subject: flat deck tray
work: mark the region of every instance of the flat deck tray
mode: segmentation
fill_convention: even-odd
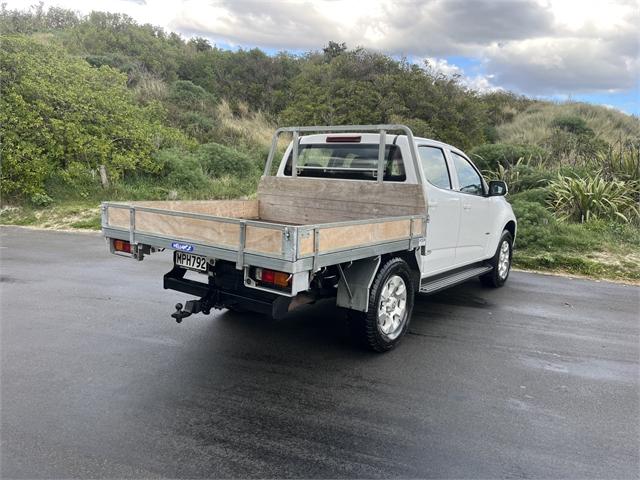
[[[298,271],[302,269],[337,263],[342,258],[346,261],[371,255],[374,250],[383,253],[399,250],[398,246],[408,249],[417,247],[425,234],[425,215],[407,215],[378,218],[368,218],[310,225],[298,225],[259,219],[259,200],[223,200],[196,202],[160,202],[106,203],[102,205],[102,225],[106,237],[119,238],[160,248],[176,248],[173,244],[177,242],[192,245],[195,253],[236,261],[240,269],[246,264],[269,267],[275,260],[283,271]]]

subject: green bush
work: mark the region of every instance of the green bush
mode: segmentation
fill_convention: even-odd
[[[540,203],[518,200],[513,202],[514,212],[518,220],[517,249],[533,251],[559,251],[586,252],[598,247],[598,239],[582,225],[561,223],[557,221],[551,212]]]
[[[587,126],[587,122],[581,117],[574,115],[564,115],[555,118],[551,123],[552,127],[572,133],[578,135],[585,134],[589,135],[593,135],[593,130]]]
[[[526,190],[545,187],[556,177],[555,173],[551,168],[540,166],[535,166],[522,163],[517,165],[516,169],[519,174],[519,184],[520,190]]]
[[[521,191],[512,195],[510,193],[510,198],[512,203],[519,202],[528,202],[537,203],[544,206],[547,205],[550,193],[548,188],[540,187]]]
[[[185,190],[205,189],[208,185],[208,179],[203,170],[198,158],[194,155],[181,149],[173,148],[160,151],[155,155],[156,161],[163,165],[161,175],[164,179],[163,183],[174,188]]]
[[[0,126],[2,166],[0,184],[4,198],[28,198],[38,193],[45,193],[44,184],[47,177],[57,170],[66,170],[75,161],[93,168],[104,164],[114,178],[131,170],[157,171],[158,166],[152,161],[152,152],[169,140],[175,140],[176,144],[187,143],[182,133],[162,125],[163,110],[156,105],[139,106],[127,88],[127,76],[105,65],[96,69],[80,58],[71,55],[54,45],[44,45],[32,38],[3,35],[0,53]]]
[[[187,80],[179,80],[172,83],[169,89],[168,100],[176,106],[189,111],[207,111],[214,107],[217,100],[215,96],[205,90],[201,87]]]
[[[227,175],[242,177],[256,176],[258,173],[258,163],[246,155],[228,147],[214,143],[210,143],[199,146],[195,153],[195,156],[204,173],[211,178],[216,178]]]
[[[129,58],[119,53],[114,54],[98,55],[89,55],[85,56],[85,60],[92,66],[98,68],[104,65],[117,69],[125,73],[129,73],[135,70],[137,64]]]
[[[587,124],[585,119],[576,115],[564,115],[555,118],[551,123],[552,132],[545,143],[552,156],[561,159],[569,160],[572,163],[579,163],[602,154],[609,150],[609,144],[602,139],[597,137],[595,133]]]
[[[512,204],[518,222],[517,239],[517,249],[524,249],[537,248],[548,249],[552,244],[550,225],[554,224],[555,220],[549,211],[541,204],[522,200],[516,200]]]
[[[594,136],[593,132],[589,133],[576,134],[566,130],[558,129],[554,129],[545,142],[545,148],[549,151],[551,156],[566,163],[577,164],[581,163],[590,158],[601,154],[605,152],[609,149],[609,145],[603,140]]]
[[[407,118],[397,115],[391,116],[391,123],[402,124],[407,125],[412,131],[413,135],[417,137],[430,138],[434,138],[436,135],[431,125],[427,122],[421,119],[415,118]]]
[[[201,141],[210,140],[214,135],[216,127],[215,120],[211,117],[198,112],[187,112],[174,117],[174,124],[196,140]]]
[[[48,206],[53,203],[53,199],[48,195],[44,193],[34,193],[30,198],[30,202],[33,206],[40,207],[44,207]]]
[[[547,157],[546,151],[539,147],[532,145],[516,145],[500,143],[494,144],[486,144],[473,148],[469,153],[471,158],[478,167],[482,170],[492,170],[497,169],[500,164],[506,168],[515,164],[520,160],[526,163],[542,163]]]
[[[534,202],[521,199],[517,199],[512,202],[512,206],[517,219],[519,228],[553,224],[556,221],[552,213],[543,205],[537,202]]]

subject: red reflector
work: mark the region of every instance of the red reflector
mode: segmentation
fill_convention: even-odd
[[[326,142],[329,143],[360,143],[361,139],[361,135],[353,135],[349,136],[327,136],[326,138]]]
[[[270,283],[274,283],[275,279],[275,272],[271,270],[263,269],[262,272],[262,281],[265,282]]]
[[[119,251],[127,253],[131,253],[131,245],[129,242],[122,240],[117,240],[117,239],[113,241],[113,246],[115,251]]]

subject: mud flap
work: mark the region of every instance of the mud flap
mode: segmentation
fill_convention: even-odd
[[[341,307],[364,312],[368,311],[369,297],[370,289],[381,262],[381,256],[371,258],[367,258],[343,265],[340,269],[341,274],[338,285],[337,298],[336,304]]]

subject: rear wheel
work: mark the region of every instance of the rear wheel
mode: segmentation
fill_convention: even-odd
[[[408,328],[413,308],[415,291],[412,279],[412,272],[407,263],[401,258],[393,258],[385,263],[379,270],[371,287],[369,298],[368,312],[362,312],[350,311],[349,315],[352,333],[356,339],[372,350],[379,352],[388,351],[397,345]]]
[[[490,264],[493,268],[491,271],[481,276],[480,279],[483,285],[495,288],[502,287],[508,278],[511,269],[513,238],[510,232],[506,230],[503,231],[494,257],[490,260]]]

